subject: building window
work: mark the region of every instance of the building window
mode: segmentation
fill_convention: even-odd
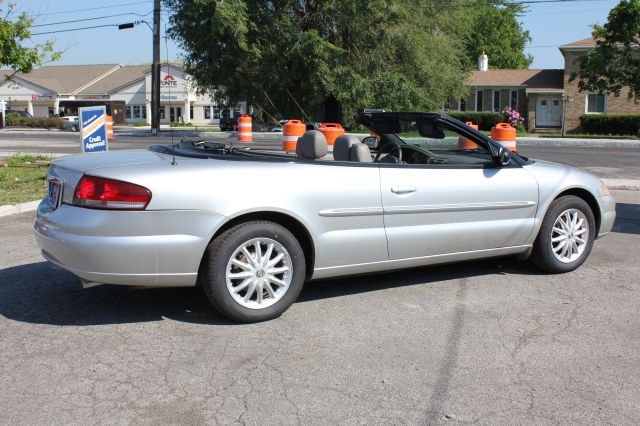
[[[211,119],[211,107],[209,106],[204,106],[203,108],[204,114],[204,118],[207,119]]]
[[[500,90],[495,90],[493,91],[492,108],[493,112],[500,112]]]
[[[132,108],[132,118],[135,119],[139,119],[141,118],[141,114],[140,105],[133,105]]]
[[[606,113],[606,94],[595,93],[591,93],[587,95],[587,102],[586,113]]]
[[[189,116],[191,121],[193,121],[194,116],[194,112],[193,105],[190,105],[189,108]]]
[[[511,90],[510,93],[510,107],[515,110],[519,109],[518,108],[518,91],[516,90]]]
[[[466,99],[460,99],[459,104],[459,111],[463,112],[466,111]]]
[[[160,107],[160,120],[165,119],[165,107],[166,106],[162,105]]]
[[[141,114],[142,118],[146,120],[147,116],[147,112],[146,105],[142,105],[140,106],[141,110]]]
[[[445,111],[449,111],[450,109],[450,100],[448,97],[447,99],[443,105],[443,110]]]
[[[213,112],[213,118],[216,119],[220,119],[221,117],[221,109],[217,107],[214,107]]]
[[[483,93],[481,90],[477,90],[475,94],[475,109],[477,112],[481,112],[483,109]]]
[[[125,118],[127,119],[131,119],[131,106],[129,105],[127,105],[125,111]]]

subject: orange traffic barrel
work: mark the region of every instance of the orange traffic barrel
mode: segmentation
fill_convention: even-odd
[[[252,119],[250,115],[244,114],[239,116],[237,120],[238,124],[238,142],[248,143],[252,142]]]
[[[470,140],[461,136],[458,139],[458,147],[461,149],[475,149],[477,148],[477,144],[476,144]],[[470,121],[465,123],[467,124],[466,125],[476,130],[478,130],[478,125],[474,124]]]
[[[296,152],[297,142],[298,138],[303,135],[306,131],[306,125],[300,120],[293,119],[286,122],[283,127],[283,137],[282,150],[288,152]]]
[[[344,128],[340,124],[336,123],[324,123],[317,129],[323,133],[327,140],[328,148],[330,152],[332,152],[334,143],[337,138],[345,133]]]
[[[516,151],[516,129],[507,123],[499,123],[491,129],[491,138],[497,142],[498,142],[511,151]]]
[[[113,124],[114,124],[112,116],[107,116],[107,123],[106,125],[107,137],[109,140],[114,139]]]

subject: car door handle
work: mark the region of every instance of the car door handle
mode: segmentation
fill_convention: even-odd
[[[391,192],[395,193],[396,194],[403,194],[412,193],[417,191],[417,187],[407,186],[394,186],[396,187],[391,187]]]

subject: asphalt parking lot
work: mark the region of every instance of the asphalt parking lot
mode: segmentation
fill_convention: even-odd
[[[279,319],[262,324],[233,325],[211,309],[197,289],[133,289],[108,285],[83,290],[75,276],[42,261],[31,233],[33,212],[0,218],[0,407],[0,424],[432,424],[640,424],[640,280],[640,191],[617,191],[618,217],[613,233],[598,241],[590,258],[578,271],[563,275],[544,275],[527,264],[510,258],[449,265],[306,284],[300,300]]]

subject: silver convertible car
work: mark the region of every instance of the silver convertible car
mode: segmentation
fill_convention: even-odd
[[[567,166],[527,159],[451,117],[434,113],[363,111],[355,115],[355,121],[378,135],[362,139],[348,134],[337,139],[331,154],[323,134],[312,129],[299,138],[295,155],[206,142],[183,141],[173,146],[155,145],[145,150],[71,156],[54,160],[48,173],[49,193],[39,206],[34,228],[43,257],[80,277],[85,286],[101,283],[142,286],[201,286],[214,307],[232,320],[246,323],[277,318],[296,300],[305,281],[310,280],[514,254],[552,273],[570,272],[585,262],[596,238],[610,231],[615,217],[615,202],[605,185],[595,176]]]

